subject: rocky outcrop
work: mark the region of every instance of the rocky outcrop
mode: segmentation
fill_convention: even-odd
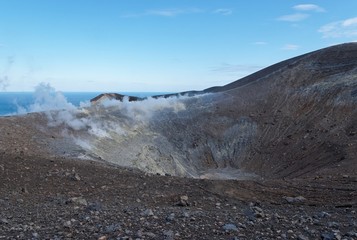
[[[114,100],[123,101],[124,98],[128,98],[128,101],[138,101],[143,99],[138,97],[132,96],[128,96],[116,93],[103,93],[90,100],[91,103],[94,104],[95,104],[102,101],[107,100]]]

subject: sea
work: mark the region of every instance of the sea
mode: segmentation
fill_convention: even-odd
[[[36,94],[33,92],[0,92],[0,116],[9,116],[13,115],[22,114],[24,109],[28,109],[31,105],[35,103],[36,99]],[[88,102],[93,98],[102,93],[100,92],[61,92],[60,94],[64,96],[67,102],[71,103],[75,106],[79,107],[81,103]],[[132,96],[143,97],[148,97],[156,95],[167,94],[167,92],[121,92],[120,94]]]

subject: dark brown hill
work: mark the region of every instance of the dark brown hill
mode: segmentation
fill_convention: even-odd
[[[272,177],[300,176],[309,173],[316,174],[317,170],[327,169],[339,172],[338,168],[342,168],[346,171],[356,171],[357,161],[357,138],[356,134],[357,118],[357,99],[355,93],[357,86],[357,43],[350,43],[327,48],[280,63],[243,79],[247,83],[243,84],[237,81],[215,90],[233,97],[236,103],[234,108],[239,116],[250,116],[258,125],[257,136],[251,146],[249,152],[242,162],[244,166],[261,174]],[[226,111],[230,111],[226,107],[222,107]]]
[[[357,171],[357,67],[357,43],[349,43],[323,49],[281,62],[264,69],[244,78],[221,87],[209,88],[201,92],[185,92],[190,94],[205,93],[213,93],[208,97],[204,97],[200,104],[187,104],[187,111],[177,118],[171,120],[169,126],[161,122],[156,130],[166,136],[178,152],[183,152],[186,158],[199,169],[206,168],[216,168],[220,169],[229,167],[241,169],[258,174],[259,176],[272,178],[308,176],[318,176],[327,172],[338,174],[347,173],[352,173]]]
[[[203,90],[203,92],[220,92],[229,90],[249,84],[256,81],[262,80],[266,78],[271,74],[278,71],[283,71],[293,67],[295,65],[303,63],[304,61],[313,63],[312,68],[307,68],[306,70],[307,72],[313,68],[322,74],[330,75],[336,73],[344,71],[348,71],[356,67],[356,58],[357,54],[356,43],[348,43],[344,44],[338,45],[319,50],[299,56],[286,60],[270,66],[248,76],[226,85],[217,87],[213,87]]]

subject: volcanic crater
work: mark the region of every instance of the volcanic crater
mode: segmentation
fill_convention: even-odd
[[[16,238],[77,239],[233,239],[279,239],[290,238],[309,239],[357,239],[356,205],[357,185],[357,43],[348,43],[319,50],[278,63],[230,84],[205,90],[158,96],[146,99],[111,94],[98,96],[85,108],[53,111],[0,118],[0,238],[12,239]],[[326,218],[318,216],[324,211]]]

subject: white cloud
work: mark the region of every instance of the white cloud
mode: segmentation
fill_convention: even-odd
[[[204,11],[202,10],[197,8],[181,9],[177,9],[179,8],[175,9],[160,9],[148,10],[143,13],[139,13],[129,14],[122,15],[122,17],[127,18],[137,17],[150,16],[172,17],[174,17],[180,15],[187,14],[200,13]]]
[[[313,4],[301,4],[293,6],[293,9],[296,11],[300,11],[293,14],[285,15],[278,17],[277,20],[282,21],[293,22],[297,22],[302,21],[308,18],[310,15],[305,13],[301,13],[301,11],[303,11],[308,12],[306,11],[315,12],[325,12],[325,9],[317,5]]]
[[[353,18],[347,19],[342,22],[342,26],[344,27],[348,27],[356,25],[357,27],[357,17],[355,17]]]
[[[280,16],[280,17],[276,19],[280,21],[296,22],[304,20],[310,16],[307,14],[300,13],[296,13],[294,14]]]
[[[179,9],[165,9],[161,10],[148,10],[146,13],[146,15],[154,15],[158,16],[171,17],[176,16],[180,14],[184,13],[184,11]]]
[[[258,42],[254,42],[251,44],[258,45],[267,45],[268,43],[264,41],[256,41]]]
[[[310,11],[321,12],[325,12],[325,9],[317,5],[313,4],[299,4],[301,5],[296,5],[292,8],[298,11]]]
[[[283,50],[291,51],[296,50],[300,48],[300,46],[293,44],[286,44],[282,47],[282,51]]]
[[[218,9],[217,9],[213,12],[215,13],[223,15],[230,15],[234,12],[230,9],[222,8]]]
[[[355,38],[357,35],[357,17],[353,17],[355,18],[351,18],[339,21],[329,23],[321,27],[318,31],[319,32],[323,35],[323,38],[343,38],[341,37],[350,38]]]

